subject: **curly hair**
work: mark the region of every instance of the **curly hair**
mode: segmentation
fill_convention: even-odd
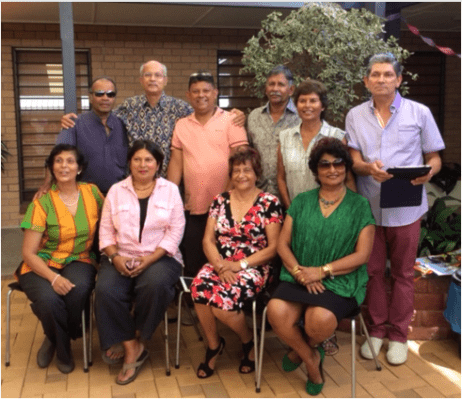
[[[229,176],[231,179],[233,167],[235,165],[245,164],[246,161],[250,161],[257,178],[257,181],[261,177],[262,173],[261,158],[259,152],[254,148],[250,146],[244,145],[246,146],[239,146],[236,151],[233,155],[229,157]]]
[[[328,105],[327,93],[327,89],[323,83],[319,81],[310,79],[306,79],[306,80],[300,83],[295,90],[293,96],[293,100],[295,105],[297,106],[298,100],[301,95],[306,95],[314,93],[318,95],[322,105],[324,109],[321,113],[321,119],[324,119]]]
[[[318,177],[318,164],[324,154],[328,154],[337,158],[342,158],[345,162],[346,173],[345,180],[349,171],[351,171],[353,163],[347,147],[341,140],[334,138],[330,137],[326,137],[319,140],[314,146],[310,154],[308,165],[310,169],[315,177],[317,183],[320,184]]]

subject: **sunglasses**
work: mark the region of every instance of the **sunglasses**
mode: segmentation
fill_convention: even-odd
[[[331,168],[332,165],[335,169],[341,170],[340,169],[345,169],[345,162],[342,158],[338,158],[331,162],[330,162],[326,160],[321,160],[318,164],[318,169],[323,170],[327,170]]]
[[[91,93],[95,96],[98,97],[102,97],[106,94],[108,98],[113,98],[116,96],[116,92],[111,90],[107,91],[100,90],[96,91],[89,92]]]

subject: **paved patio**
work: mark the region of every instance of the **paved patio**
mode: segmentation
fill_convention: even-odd
[[[205,344],[198,341],[193,327],[182,327],[180,369],[174,369],[174,349],[176,337],[176,324],[170,324],[170,346],[171,376],[165,376],[165,358],[163,330],[159,328],[148,345],[151,356],[136,380],[127,386],[120,386],[114,383],[121,366],[109,367],[101,360],[97,332],[93,331],[93,365],[88,373],[83,373],[82,343],[80,339],[72,343],[76,367],[70,375],[61,374],[53,363],[46,369],[40,369],[36,363],[36,354],[43,340],[43,331],[32,311],[24,294],[15,292],[12,297],[12,354],[10,367],[5,367],[5,324],[7,284],[12,280],[2,279],[2,341],[1,394],[3,398],[20,397],[26,398],[119,397],[264,397],[309,397],[305,391],[306,376],[302,367],[291,373],[282,372],[281,359],[287,348],[272,332],[268,332],[266,340],[261,394],[255,393],[254,374],[242,375],[237,372],[241,353],[239,340],[230,330],[222,326],[219,333],[226,338],[227,346],[217,362],[217,371],[210,379],[203,380],[196,377],[195,370],[204,357]],[[357,383],[356,392],[357,397],[371,397],[426,398],[461,397],[461,362],[457,343],[452,340],[438,341],[410,341],[409,361],[403,366],[389,366],[386,361],[384,348],[379,357],[383,367],[382,371],[376,371],[373,361],[364,360],[357,353],[356,358]],[[335,357],[326,357],[325,366],[326,383],[323,392],[317,397],[341,398],[350,397],[351,389],[350,361],[351,357],[350,334],[338,331],[340,351]],[[357,335],[357,350],[365,339]]]

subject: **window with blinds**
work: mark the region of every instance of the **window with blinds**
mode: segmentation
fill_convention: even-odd
[[[230,110],[234,108],[247,112],[261,105],[261,100],[252,96],[239,83],[243,81],[251,81],[254,75],[240,75],[239,71],[244,66],[241,61],[242,59],[242,51],[230,51],[218,50],[217,57],[218,58],[217,73],[218,78],[217,85],[219,91],[218,102],[219,107],[223,109]]]
[[[21,209],[22,213],[43,181],[45,176],[44,162],[46,158],[55,144],[57,135],[61,129],[60,120],[64,112],[64,102],[62,60],[61,50],[13,49],[14,64],[15,94],[18,144],[18,153]],[[90,55],[88,50],[77,50],[75,54],[76,66],[76,76],[78,113],[89,109],[88,88],[90,81]]]

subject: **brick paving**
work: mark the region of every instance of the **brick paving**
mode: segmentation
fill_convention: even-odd
[[[147,343],[151,356],[134,382],[123,387],[114,383],[121,366],[107,366],[100,357],[99,344],[96,331],[93,332],[93,364],[88,373],[83,373],[82,339],[72,343],[76,367],[70,375],[60,374],[53,362],[47,369],[40,369],[36,363],[36,354],[43,340],[43,331],[32,311],[24,294],[15,292],[12,297],[11,340],[12,353],[10,367],[5,367],[5,324],[7,284],[12,280],[2,280],[2,341],[1,394],[3,398],[54,398],[93,397],[97,398],[210,397],[216,398],[235,397],[281,397],[285,398],[309,397],[305,391],[306,375],[303,367],[291,373],[284,373],[281,368],[281,359],[288,348],[271,332],[267,332],[261,389],[259,394],[255,393],[254,374],[244,375],[237,373],[242,350],[237,337],[226,327],[220,326],[220,334],[226,338],[227,345],[217,364],[216,373],[207,380],[196,378],[195,370],[204,357],[205,344],[198,341],[193,327],[181,327],[180,368],[174,369],[174,353],[176,337],[176,324],[169,324],[171,376],[165,375],[165,355],[163,329],[158,328],[151,341]],[[370,398],[376,397],[425,398],[461,397],[461,362],[457,343],[452,340],[434,341],[410,341],[409,359],[405,365],[391,366],[386,362],[385,349],[381,351],[379,358],[383,366],[382,371],[376,371],[373,361],[365,360],[356,354],[357,397]],[[326,357],[325,366],[326,385],[319,397],[339,398],[350,397],[351,389],[351,350],[350,333],[337,332],[340,351],[335,357]],[[365,338],[357,335],[357,351]]]

